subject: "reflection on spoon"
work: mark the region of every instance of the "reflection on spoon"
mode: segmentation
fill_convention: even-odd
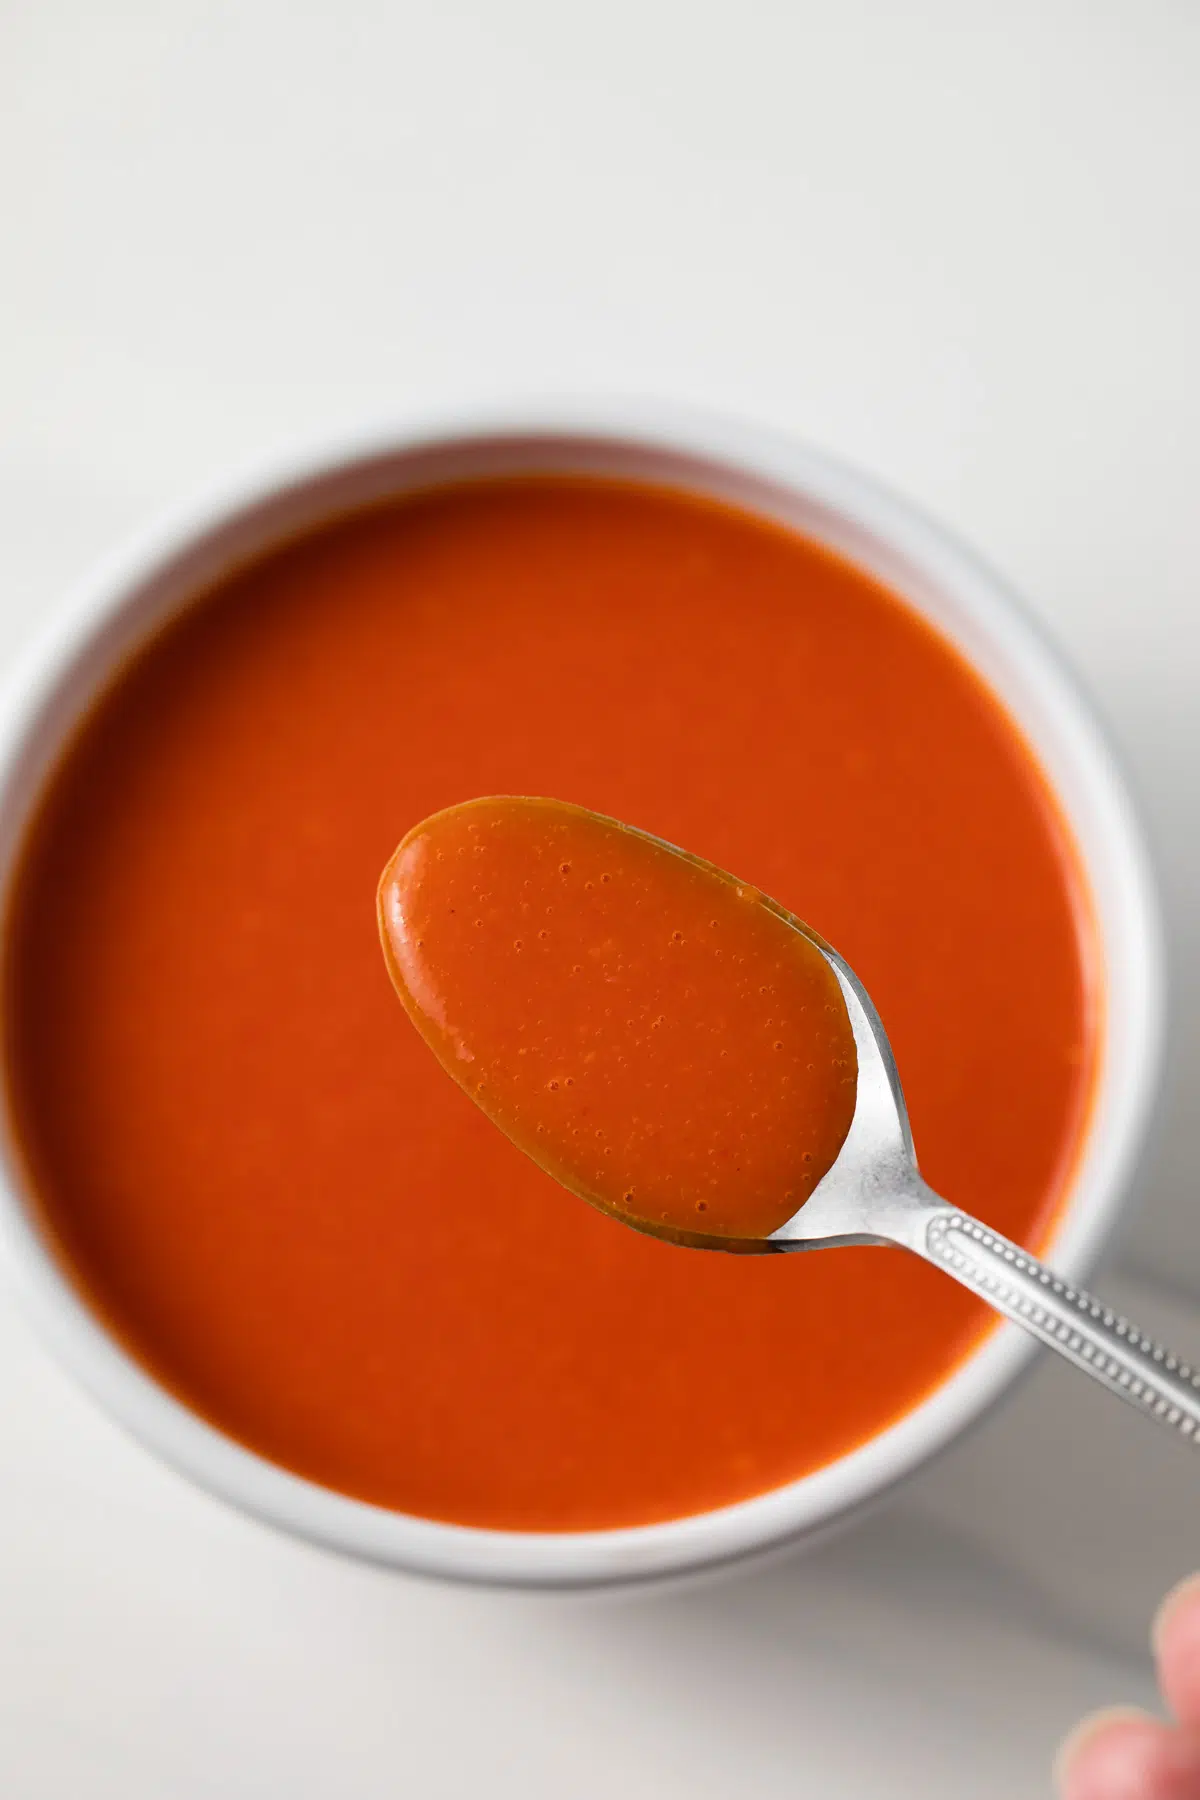
[[[899,1244],[933,1263],[1110,1388],[1193,1440],[1200,1431],[1200,1383],[1193,1371],[1107,1308],[929,1189],[918,1174],[900,1083],[882,1026],[861,984],[835,951],[785,910],[735,878],[643,832],[566,803],[527,797],[472,800],[426,819],[403,840],[379,882],[379,920],[390,974],[409,1015],[443,1065],[500,1128],[563,1185],[639,1229],[687,1246],[739,1252],[782,1252],[845,1244]]]

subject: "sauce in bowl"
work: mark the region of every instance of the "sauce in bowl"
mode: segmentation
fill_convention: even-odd
[[[753,515],[677,492],[618,482],[542,478],[448,487],[341,519],[233,573],[132,657],[82,725],[49,783],[25,847],[7,923],[5,1019],[8,1102],[47,1233],[80,1291],[139,1362],[203,1418],[290,1471],[379,1505],[468,1525],[547,1531],[647,1524],[731,1503],[805,1475],[879,1433],[951,1372],[991,1324],[984,1307],[914,1259],[877,1249],[758,1259],[692,1255],[572,1204],[443,1075],[399,1010],[379,954],[372,895],[402,828],[475,793],[554,793],[662,833],[775,896],[840,948],[876,1000],[903,1072],[917,1150],[928,1180],[1009,1235],[1038,1246],[1054,1219],[1083,1136],[1095,1049],[1088,938],[1071,843],[1041,773],[1011,721],[956,651],[880,584],[817,545]]]

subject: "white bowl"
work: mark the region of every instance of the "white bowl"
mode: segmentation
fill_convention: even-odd
[[[881,577],[958,645],[1018,720],[1054,786],[1080,850],[1098,918],[1106,993],[1098,1089],[1086,1146],[1047,1256],[1069,1278],[1086,1278],[1114,1229],[1154,1110],[1163,1030],[1163,973],[1153,884],[1133,811],[1110,749],[1071,679],[998,579],[938,528],[856,471],[760,431],[667,410],[585,405],[427,420],[359,434],[238,480],[167,520],[97,572],[74,597],[57,628],[14,675],[0,704],[0,879],[7,890],[26,821],[66,735],[130,648],[229,568],[308,527],[360,504],[446,480],[513,472],[579,471],[639,477],[699,490],[797,527]],[[1034,1351],[1033,1342],[1011,1325],[998,1329],[923,1403],[856,1451],[786,1487],[710,1513],[634,1529],[555,1534],[488,1531],[438,1523],[364,1504],[300,1479],[232,1442],[171,1397],[126,1355],[77,1295],[38,1230],[7,1126],[0,1149],[0,1253],[15,1293],[52,1350],[106,1408],[145,1444],[211,1491],[272,1523],[329,1547],[400,1568],[480,1582],[548,1587],[607,1585],[675,1576],[818,1535],[844,1521],[942,1449],[1011,1385]]]

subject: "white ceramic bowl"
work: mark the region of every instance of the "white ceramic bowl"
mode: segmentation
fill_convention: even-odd
[[[1047,1257],[1072,1279],[1087,1276],[1115,1226],[1149,1123],[1157,1087],[1163,1023],[1163,980],[1156,904],[1140,834],[1113,755],[1073,682],[997,578],[930,522],[853,470],[765,433],[673,411],[581,406],[430,420],[360,434],[240,479],[167,520],[97,572],[78,592],[52,635],[16,672],[0,705],[0,881],[7,887],[26,820],[64,737],[131,647],[231,566],[353,506],[450,479],[525,471],[578,471],[641,477],[713,494],[801,529],[878,575],[956,643],[1004,701],[1038,754],[1074,831],[1098,915],[1107,999],[1098,1090],[1088,1141]],[[604,1585],[675,1576],[818,1535],[847,1519],[945,1446],[1012,1383],[1033,1352],[1032,1342],[1010,1325],[997,1331],[928,1399],[865,1446],[789,1486],[715,1512],[642,1528],[574,1534],[507,1533],[450,1526],[365,1505],[299,1479],[233,1443],[178,1403],[132,1362],[80,1300],[38,1232],[7,1131],[0,1149],[0,1248],[9,1282],[52,1350],[106,1408],[148,1446],[212,1492],[279,1526],[330,1547],[401,1568],[483,1582],[551,1587]]]

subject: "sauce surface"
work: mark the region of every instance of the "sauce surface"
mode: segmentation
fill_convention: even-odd
[[[97,707],[57,772],[32,833],[12,905],[6,969],[6,1049],[12,1110],[46,1220],[77,1283],[139,1359],[203,1416],[283,1466],[353,1495],[434,1518],[495,1527],[565,1529],[645,1523],[739,1500],[816,1468],[892,1422],[952,1369],[991,1321],[966,1292],[900,1251],[847,1249],[793,1257],[704,1256],[653,1240],[564,1197],[449,1081],[401,1013],[379,951],[373,893],[400,828],[475,793],[553,793],[657,831],[770,893],[839,947],[876,1001],[903,1073],[917,1151],[929,1182],[1013,1237],[1036,1246],[1052,1221],[1085,1121],[1095,1034],[1070,847],[1022,741],[967,668],[917,617],[864,575],[802,539],[734,510],[632,485],[535,480],[444,490],[339,522],[234,575],[137,655]]]
[[[561,801],[509,797],[469,801],[422,822],[405,837],[379,883],[379,917],[388,970],[408,1013],[444,1067],[495,1124],[562,1184],[607,1212],[661,1234],[766,1238],[796,1213],[839,1154],[855,1110],[857,1059],[852,1027],[835,975],[817,945],[756,890],[645,834]]]

